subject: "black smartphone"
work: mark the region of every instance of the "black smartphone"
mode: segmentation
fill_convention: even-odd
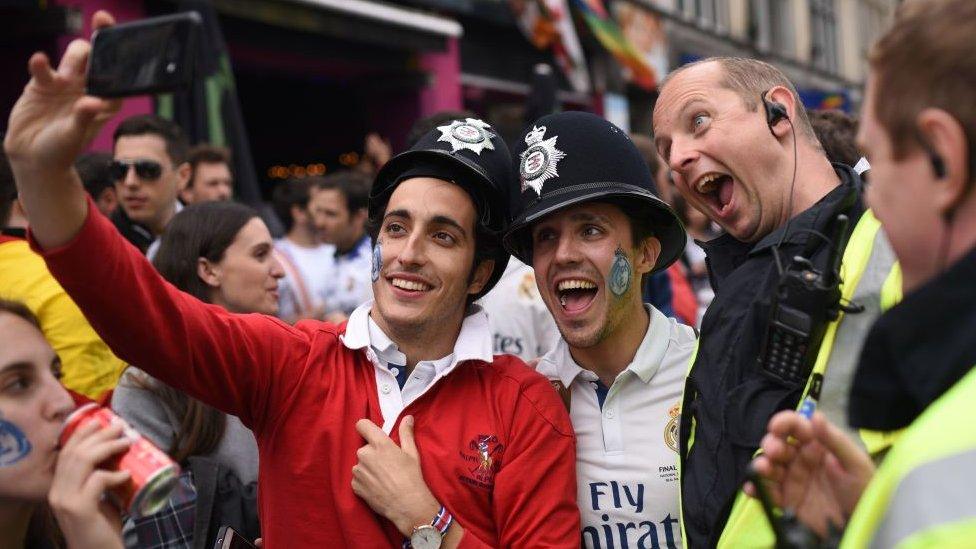
[[[88,70],[86,94],[102,97],[121,97],[153,93],[170,92],[187,88],[192,82],[196,60],[196,51],[202,24],[200,15],[195,12],[183,12],[177,14],[145,19],[101,29],[94,33]]]
[[[214,546],[214,549],[256,549],[254,545],[229,526],[221,526],[218,531]]]

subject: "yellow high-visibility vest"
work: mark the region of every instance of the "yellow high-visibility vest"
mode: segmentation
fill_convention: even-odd
[[[775,536],[759,502],[740,491],[737,495],[718,543],[719,548],[766,548],[775,546]],[[869,269],[879,267],[872,264],[876,243],[885,238],[880,223],[871,211],[867,210],[858,221],[844,250],[841,269],[842,277],[841,289],[843,302],[851,301],[863,276]],[[823,375],[827,371],[838,334],[838,327],[844,318],[842,314],[828,325],[808,382],[798,402],[798,408],[803,402],[811,388],[810,382],[815,374]],[[882,311],[901,301],[901,272],[896,261],[887,270],[880,292],[880,307]],[[865,447],[872,455],[882,452],[891,445],[896,438],[895,434],[860,431],[861,440]],[[694,441],[694,425],[689,440],[689,449]],[[682,519],[682,539],[685,546],[684,523]]]

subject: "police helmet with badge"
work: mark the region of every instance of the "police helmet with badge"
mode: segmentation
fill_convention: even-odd
[[[500,279],[508,263],[509,255],[501,243],[501,237],[507,225],[511,169],[511,154],[506,144],[490,125],[478,119],[468,118],[448,122],[431,130],[406,151],[395,156],[387,162],[377,174],[370,195],[368,208],[370,233],[374,243],[389,199],[399,182],[418,177],[430,177],[451,182],[461,187],[471,198],[477,211],[475,265],[485,260],[494,260],[493,270],[485,286],[476,294],[468,297],[472,301],[486,294]]]
[[[515,159],[519,164],[519,185],[511,194],[511,211],[513,219],[504,238],[504,245],[515,257],[530,265],[532,261],[531,227],[536,222],[550,214],[576,204],[597,201],[623,202],[649,222],[654,236],[661,242],[661,250],[651,273],[665,269],[680,257],[686,244],[686,235],[682,223],[669,205],[656,196],[652,175],[640,153],[627,134],[611,123],[591,113],[573,111],[548,115],[537,120],[518,145]]]

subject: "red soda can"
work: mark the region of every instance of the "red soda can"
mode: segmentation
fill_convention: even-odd
[[[62,447],[81,424],[87,421],[95,421],[104,428],[116,424],[122,424],[124,428],[122,436],[130,439],[131,445],[127,451],[102,463],[100,467],[111,470],[126,470],[131,474],[128,482],[112,489],[108,492],[122,510],[135,517],[147,516],[162,510],[176,486],[180,472],[178,465],[164,452],[159,449],[108,408],[101,407],[93,402],[79,408],[66,419],[59,438]]]

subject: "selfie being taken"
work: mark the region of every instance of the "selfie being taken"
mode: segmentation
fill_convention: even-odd
[[[976,246],[976,59],[972,55],[976,5],[970,0],[763,0],[580,0],[130,1],[15,3],[0,9],[8,47],[0,100],[0,548],[232,549],[306,547],[705,548],[968,547],[976,537],[976,439],[960,423],[973,414],[970,262]]]

